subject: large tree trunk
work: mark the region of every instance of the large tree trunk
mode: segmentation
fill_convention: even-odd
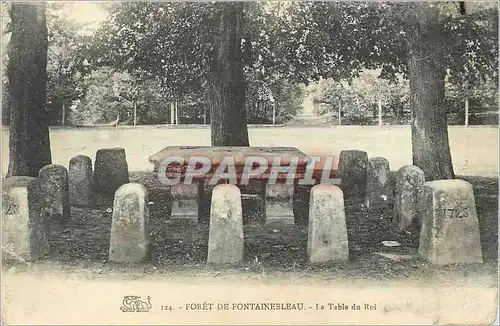
[[[211,129],[211,146],[249,146],[245,104],[245,81],[243,73],[243,64],[241,48],[242,31],[244,15],[243,3],[229,2],[216,4],[221,7],[221,13],[219,25],[215,33],[215,56],[211,73],[210,113]]]
[[[439,17],[439,8],[431,7],[425,3],[413,3],[412,8],[412,18],[408,33],[409,49],[409,73],[412,115],[412,142],[413,164],[421,168],[424,172],[427,180],[447,179],[454,178],[448,135],[444,96],[445,92],[445,74],[443,38],[443,25]]]
[[[4,84],[3,83],[2,92],[3,96],[1,106],[2,104],[2,125],[9,125],[10,123],[10,102],[9,89],[8,85]]]
[[[8,68],[9,88],[11,100],[10,117],[9,156],[9,164],[7,176],[23,175],[28,176],[37,176],[40,168],[51,163],[51,156],[48,123],[48,114],[46,106],[46,90],[47,74],[46,70],[48,42],[44,3],[34,3],[28,4],[12,3],[10,11],[12,34],[8,50],[9,57]]]

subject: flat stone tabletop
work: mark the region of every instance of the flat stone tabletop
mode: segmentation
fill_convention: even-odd
[[[257,156],[266,158],[270,165],[275,157],[280,157],[282,165],[290,164],[291,158],[298,158],[297,166],[305,166],[307,163],[307,155],[298,149],[293,147],[252,147],[242,146],[222,147],[200,146],[170,146],[149,157],[149,161],[154,164],[156,169],[161,162],[168,157],[175,156],[185,157],[186,162],[190,157],[197,156],[207,157],[211,159],[212,164],[220,164],[224,157],[232,156],[236,165],[244,165],[246,157]]]
[[[157,174],[160,164],[169,157],[180,157],[184,158],[184,164],[174,163],[169,164],[165,172],[166,177],[174,177],[180,173],[183,179],[187,170],[188,160],[193,157],[205,157],[209,159],[212,166],[209,172],[202,176],[194,176],[195,179],[205,179],[211,177],[225,157],[231,157],[234,162],[237,178],[241,177],[245,162],[248,157],[262,157],[268,161],[268,169],[259,176],[252,176],[251,179],[255,179],[268,180],[270,173],[272,164],[275,159],[279,159],[279,166],[284,167],[289,166],[292,160],[296,160],[297,167],[293,178],[296,180],[304,178],[308,164],[311,162],[311,157],[294,147],[258,147],[236,146],[221,147],[203,146],[169,146],[149,157],[150,163],[154,164],[154,173]],[[314,161],[314,166],[313,179],[318,180],[322,179],[323,168],[328,167],[331,177],[336,177],[337,173],[336,169],[326,164],[327,160],[325,156],[318,161]],[[285,180],[287,174],[279,172],[277,180]]]
[[[178,173],[185,175],[189,158],[198,156],[201,157],[206,157],[210,159],[212,167],[210,171],[203,176],[195,176],[196,179],[210,178],[225,157],[230,157],[234,160],[235,168],[238,178],[240,178],[245,162],[246,158],[253,156],[265,158],[268,162],[268,170],[259,176],[253,176],[252,179],[267,179],[269,176],[270,168],[275,158],[280,158],[280,166],[288,166],[293,159],[297,159],[297,167],[294,179],[302,178],[308,162],[308,156],[297,148],[291,147],[250,147],[242,146],[222,147],[200,146],[169,146],[150,157],[149,161],[154,164],[154,173],[158,172],[159,165],[167,158],[175,156],[184,158],[184,164],[170,164],[165,173],[169,178]],[[283,179],[287,176],[280,173],[278,176],[278,181]]]

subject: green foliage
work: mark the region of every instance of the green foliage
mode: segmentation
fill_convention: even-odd
[[[140,123],[166,123],[170,121],[170,102],[177,101],[180,106],[181,121],[202,122],[205,112],[207,95],[207,77],[213,58],[213,37],[220,9],[218,3],[202,2],[155,2],[133,3],[121,2],[107,5],[110,17],[91,38],[77,32],[84,27],[61,14],[64,4],[52,3],[48,7],[47,22],[49,29],[48,98],[54,124],[60,120],[62,103],[73,107],[69,115],[76,114],[73,120],[89,123],[112,121],[120,113],[122,122],[130,120],[135,102]],[[247,93],[246,105],[249,123],[271,122],[273,105],[270,94],[277,102],[278,123],[289,119],[299,110],[302,96],[298,83],[309,83],[320,80],[321,90],[313,94],[317,102],[334,103],[334,97],[342,99],[346,115],[369,114],[379,93],[384,94],[383,103],[396,115],[394,107],[403,107],[408,98],[406,77],[407,61],[406,33],[408,17],[412,16],[412,5],[407,3],[335,2],[246,2],[242,45]],[[498,14],[495,8],[481,7],[477,11],[463,16],[459,15],[454,3],[440,4],[446,54],[445,63],[448,73],[448,102],[450,106],[459,108],[465,97],[484,100],[478,107],[491,105],[492,93],[498,84],[497,68],[498,62]],[[118,84],[125,87],[118,101],[112,96],[110,76],[121,74]],[[368,69],[378,69],[377,78],[363,73]],[[332,85],[325,86],[325,80]]]
[[[304,94],[304,90],[302,86],[298,84],[290,82],[286,80],[278,80],[271,88],[273,92],[276,104],[276,123],[283,123],[293,119],[294,116],[302,110],[302,102]]]
[[[490,111],[491,112],[498,111],[498,84],[497,80],[492,79],[488,79],[472,88],[470,88],[465,91],[463,85],[447,83],[446,92],[447,112],[457,114],[461,117],[464,117],[465,104],[465,100],[469,100],[470,107],[470,111],[472,114]]]
[[[83,45],[87,41],[87,37],[79,34],[79,30],[83,28],[82,25],[65,17],[63,14],[64,4],[56,3],[49,3],[47,10],[47,27],[49,32],[48,37],[49,46],[48,51],[47,74],[48,72],[47,99],[49,111],[49,121],[53,124],[57,124],[61,123],[61,112],[64,106],[66,109],[76,101],[82,97],[84,91],[83,86],[83,80],[84,74],[88,72],[89,66],[88,62],[84,59]]]
[[[336,121],[339,105],[341,108],[342,117],[354,122],[365,117],[371,117],[375,118],[378,108],[378,101],[381,100],[384,118],[388,116],[398,120],[402,119],[407,121],[408,117],[409,85],[407,81],[400,75],[395,77],[397,82],[391,82],[380,77],[380,69],[378,70],[367,70],[359,73],[358,77],[354,78],[349,81],[346,80],[336,81],[332,79],[322,79],[317,83],[310,85],[308,91],[314,103],[318,114],[323,114],[334,113],[332,120]]]
[[[208,3],[119,3],[112,7],[109,20],[98,32],[94,38],[90,50],[92,63],[96,65],[109,65],[118,70],[128,71],[138,82],[153,81],[159,84],[166,102],[178,101],[183,104],[182,112],[188,120],[200,120],[205,112],[202,107],[206,105],[208,76],[213,58],[213,35],[220,9],[218,4]],[[277,105],[278,121],[287,121],[298,109],[301,95],[296,86],[286,79],[291,76],[290,65],[282,64],[283,52],[292,42],[285,43],[288,29],[281,33],[278,41],[275,32],[283,23],[270,4],[260,3],[246,3],[242,45],[244,61],[244,70],[247,83],[247,105],[250,122],[270,121],[271,103],[268,96],[262,97],[263,92],[267,92],[275,97]]]
[[[132,108],[131,95],[132,91],[131,86],[131,79],[127,74],[114,71],[109,68],[103,68],[95,70],[89,75],[84,78],[84,86],[86,90],[86,94],[80,104],[72,114],[72,122],[82,124],[90,124],[102,122],[110,122],[114,120],[119,116],[122,119],[129,116]]]
[[[351,61],[347,66],[352,72],[352,77],[357,77],[360,68],[381,68],[380,77],[393,83],[384,85],[382,93],[389,94],[384,101],[392,110],[394,115],[399,116],[396,107],[403,107],[408,100],[407,85],[398,90],[398,86],[406,78],[408,54],[406,34],[409,27],[408,22],[413,14],[413,5],[409,3],[331,3],[316,2],[302,4],[298,16],[303,17],[302,25],[311,27],[317,39],[321,39],[323,43],[342,44],[338,49],[332,49],[323,44],[307,43],[311,47],[319,50],[308,52],[322,54],[311,57],[324,61],[328,54],[359,63],[357,68]],[[463,16],[459,15],[456,4],[440,4],[442,30],[441,37],[446,49],[442,64],[446,66],[448,74],[448,104],[451,111],[460,108],[463,112],[463,101],[468,97],[477,107],[491,106],[496,99],[491,93],[498,89],[498,13],[495,6],[478,6],[476,11]],[[313,93],[317,103],[333,103],[331,97],[348,99],[343,107],[346,115],[369,115],[377,91],[373,89],[374,83],[365,78],[357,79],[362,87],[356,87],[356,82],[348,86],[349,78],[329,74],[323,61],[318,65],[323,77],[333,77],[328,82],[322,81]],[[331,105],[322,108],[328,110],[334,109]],[[310,68],[312,75],[316,75],[314,68]],[[357,99],[353,103],[352,96]],[[360,105],[352,104],[360,101]]]
[[[309,71],[308,77],[315,79],[319,76],[338,80],[356,76],[361,69],[382,68],[381,77],[393,81],[399,73],[406,77],[407,67],[407,28],[409,28],[408,20],[413,14],[412,3],[346,2],[304,2],[294,6],[290,18],[290,31],[293,41],[301,50],[295,64],[299,66],[303,65],[302,58],[307,57],[309,67],[302,71]],[[495,73],[498,62],[498,13],[495,7],[481,7],[474,13],[463,16],[458,15],[457,6],[453,4],[440,4],[443,30],[443,40],[447,49],[443,64],[447,66],[452,83],[463,83],[467,78],[469,86],[485,80]],[[291,63],[295,59],[290,55]]]
[[[116,3],[111,9],[110,18],[97,33],[93,42],[93,64],[100,65],[109,65],[117,69],[129,72],[141,80],[157,80],[168,93],[168,97],[175,99],[200,91],[201,85],[206,78],[207,70],[210,64],[207,59],[212,50],[210,42],[211,34],[207,27],[214,23],[210,18],[215,8],[207,3],[170,3]],[[204,19],[199,18],[203,15]]]
[[[448,19],[445,24],[447,39],[448,54],[446,59],[449,69],[449,81],[456,86],[461,85],[465,90],[477,87],[482,87],[479,85],[489,79],[497,80],[498,54],[498,11],[493,9],[487,9],[473,14],[453,19]]]

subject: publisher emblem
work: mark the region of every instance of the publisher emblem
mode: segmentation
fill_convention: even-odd
[[[146,301],[139,299],[141,298],[140,296],[128,295],[129,296],[124,296],[120,310],[123,312],[150,312],[148,311],[152,308],[151,301],[151,297],[147,295]]]

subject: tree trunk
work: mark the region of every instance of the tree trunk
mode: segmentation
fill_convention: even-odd
[[[342,107],[341,102],[339,99],[338,108],[338,124],[340,127],[341,123],[341,109]]]
[[[11,102],[9,148],[9,164],[7,177],[20,175],[37,177],[40,168],[51,163],[51,155],[48,122],[48,113],[46,105],[47,59],[47,50],[48,44],[45,11],[45,3],[11,3],[10,15],[12,33],[8,50],[9,60],[7,73],[9,80],[9,87]]]
[[[178,105],[178,101],[175,101],[174,108],[175,106],[175,125],[178,125],[179,124],[179,120]]]
[[[464,124],[467,128],[469,125],[469,98],[466,98],[465,101],[465,119]]]
[[[63,126],[65,125],[66,117],[66,109],[65,104],[63,99],[62,106],[61,112],[62,110],[61,125]]]
[[[413,3],[414,12],[408,33],[409,51],[409,74],[412,115],[412,142],[413,164],[421,168],[424,172],[427,180],[448,179],[455,178],[452,163],[449,142],[444,98],[445,90],[445,74],[443,38],[443,24],[439,18],[439,8],[431,7],[425,3]]]
[[[133,112],[134,110],[133,115],[134,113],[133,118],[133,125],[136,126],[137,124],[137,105],[135,99],[133,102]]]
[[[382,126],[382,101],[380,97],[378,99],[378,125],[381,126]]]
[[[401,104],[399,103],[397,104],[392,106],[392,108],[393,114],[395,118],[399,118],[399,111]]]
[[[276,103],[273,103],[273,111],[272,124],[275,125],[276,115]]]
[[[9,125],[10,123],[10,108],[11,104],[10,103],[9,93],[10,93],[8,86],[4,84],[4,87],[2,87],[2,92],[3,96],[1,106],[2,104],[2,125]]]
[[[245,99],[245,82],[243,72],[243,64],[241,48],[242,28],[244,16],[243,3],[231,2],[217,3],[221,10],[219,24],[215,33],[215,56],[211,73],[210,115],[211,119],[211,146],[249,146],[249,142],[246,118]]]
[[[174,125],[175,115],[174,108],[174,104],[172,101],[170,104],[170,113],[171,117],[170,122],[171,125]]]

